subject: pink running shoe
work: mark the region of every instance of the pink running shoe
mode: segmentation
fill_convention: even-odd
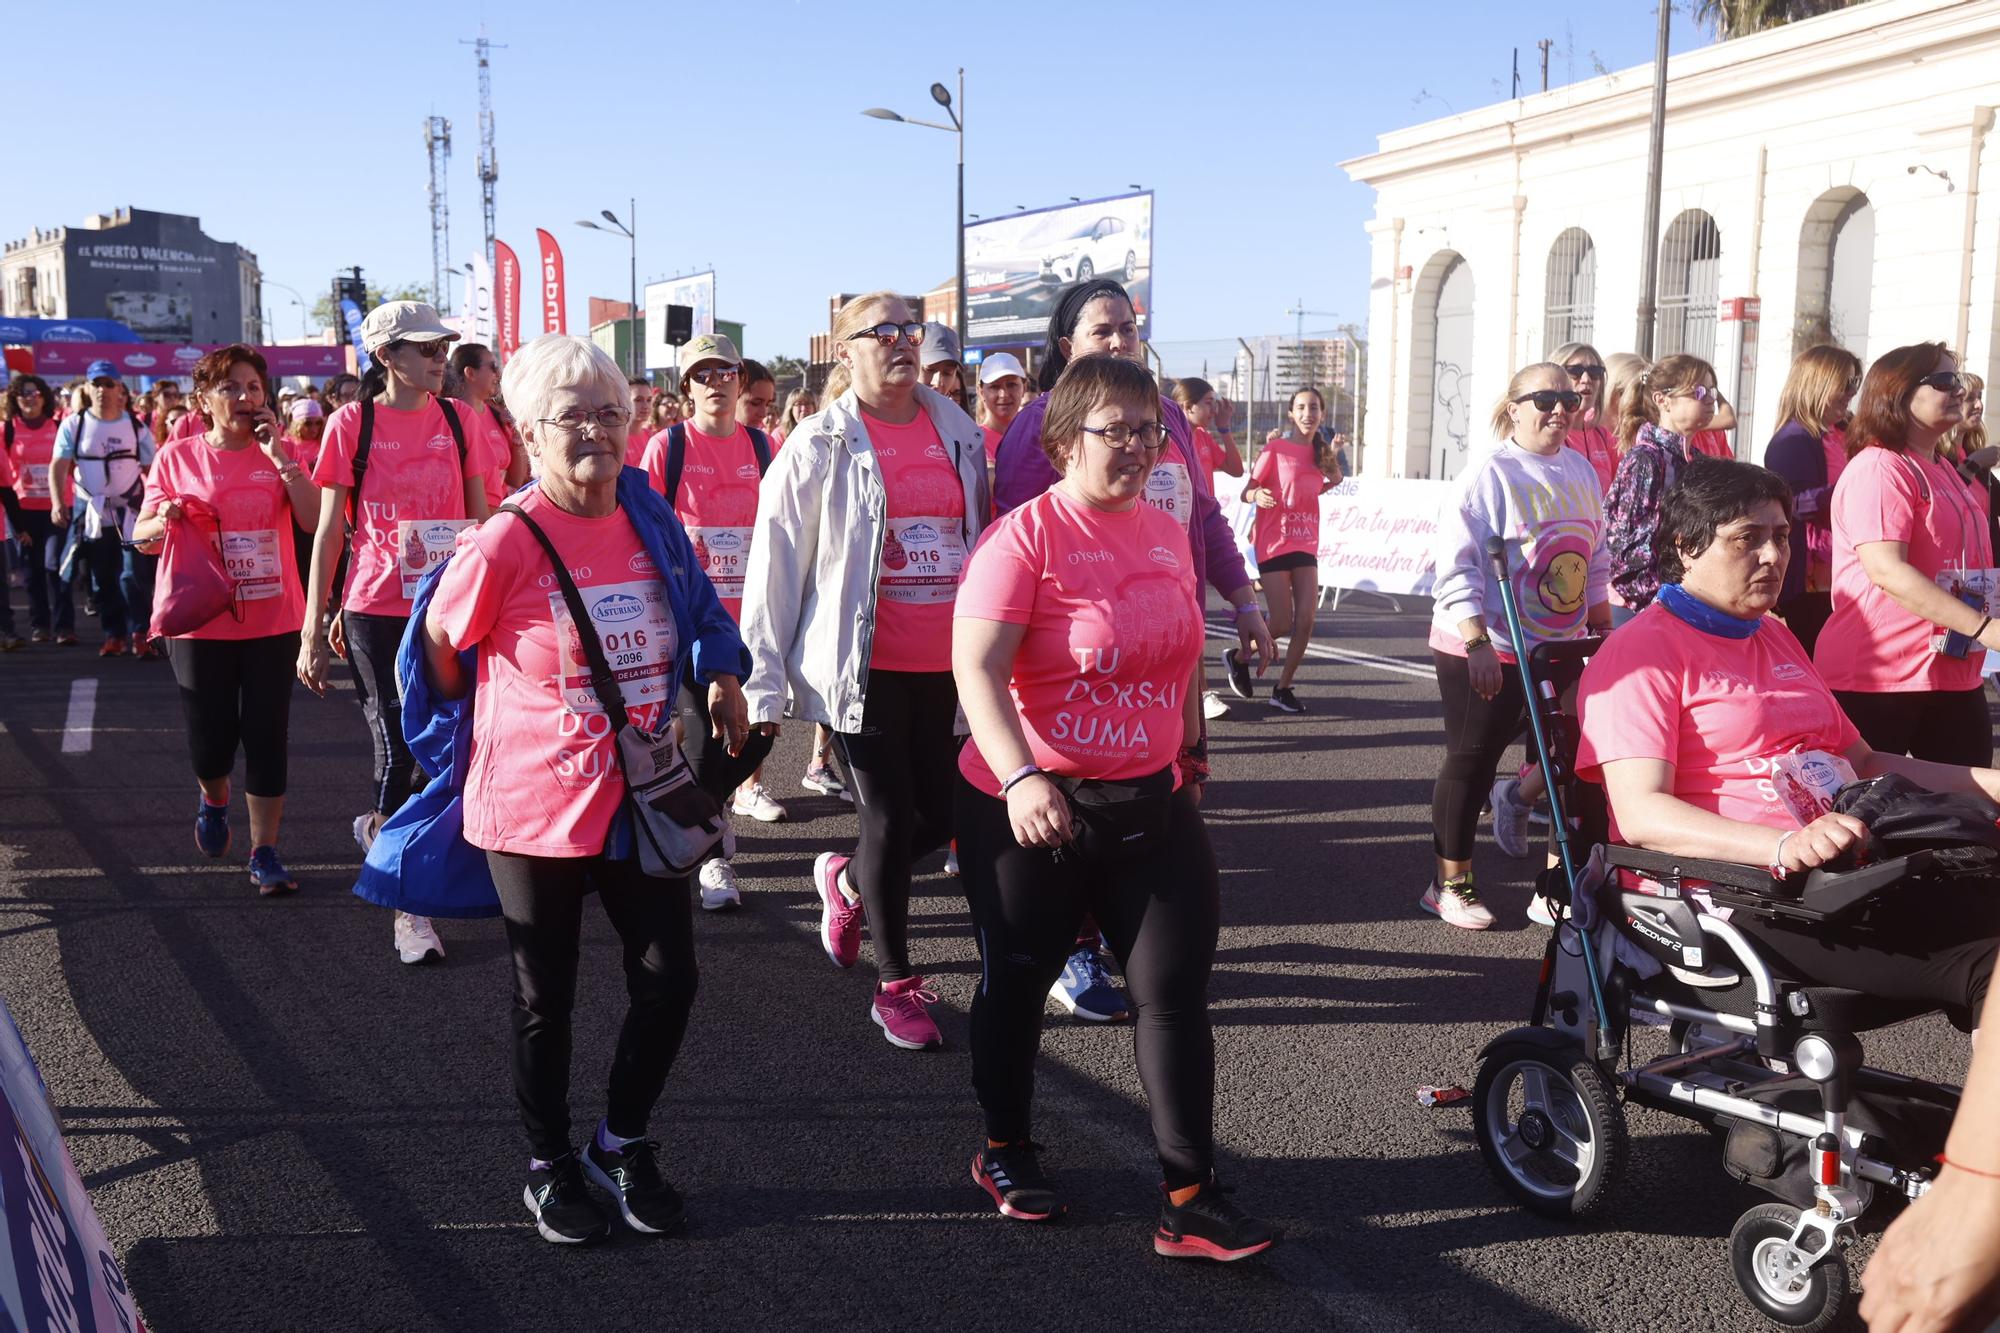
[[[942,1035],[928,1013],[928,1006],[937,1002],[938,995],[922,988],[923,977],[911,977],[901,981],[886,983],[879,985],[870,1009],[873,1021],[883,1029],[886,1039],[892,1044],[905,1049],[928,1049],[942,1046]]]
[[[839,886],[841,875],[851,857],[825,851],[815,859],[813,879],[822,902],[821,938],[824,950],[835,965],[842,968],[852,968],[858,957],[861,934],[862,907],[858,901],[850,904]]]

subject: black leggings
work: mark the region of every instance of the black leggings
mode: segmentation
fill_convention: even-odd
[[[1983,686],[1963,691],[1868,692],[1834,691],[1835,697],[1872,749],[1947,764],[1989,768],[1994,757],[1993,727]]]
[[[240,744],[244,757],[246,793],[258,797],[283,797],[286,792],[289,712],[300,642],[297,631],[277,635],[237,640],[184,638],[168,639],[169,654],[181,694],[194,773],[203,782],[229,777]]]
[[[1147,1095],[1157,1152],[1170,1189],[1207,1181],[1213,1164],[1214,1046],[1206,995],[1220,928],[1217,866],[1197,807],[1185,788],[1175,796],[1169,835],[1154,855],[1118,865],[1089,865],[1067,851],[1059,861],[1046,849],[1022,847],[1013,836],[1005,800],[980,792],[961,776],[955,786],[960,868],[981,955],[981,976],[970,1013],[970,1037],[974,1085],[992,1140],[1012,1142],[1029,1138],[1034,1072],[1047,996],[1067,960],[1086,911],[1094,915],[1122,970],[1134,1012],[1138,1070]]]
[[[1433,793],[1433,837],[1435,853],[1442,859],[1461,862],[1472,860],[1478,818],[1499,762],[1526,721],[1526,706],[1519,667],[1503,661],[1501,687],[1492,700],[1483,699],[1471,687],[1468,659],[1432,649],[1446,732],[1446,755]]]
[[[615,1136],[642,1138],[683,1040],[698,985],[688,881],[646,877],[636,860],[610,860],[601,856],[562,858],[523,856],[488,850],[487,861],[499,897],[514,968],[512,1081],[533,1155],[551,1162],[572,1149],[568,1096],[572,1047],[572,1027],[584,898],[594,890],[621,941],[629,1004],[617,1041],[609,1079],[607,1121]]]
[[[400,688],[395,671],[398,650],[409,618],[363,613],[345,608],[341,613],[349,668],[370,731],[374,754],[374,810],[391,815],[408,799],[414,783],[416,766],[403,734]]]
[[[911,867],[915,860],[945,845],[952,835],[952,804],[960,740],[954,733],[957,704],[955,684],[950,672],[918,673],[869,670],[861,732],[834,732],[834,740],[848,773],[860,826],[859,843],[845,874],[863,902],[880,981],[893,982],[913,976],[908,956],[907,928]]]

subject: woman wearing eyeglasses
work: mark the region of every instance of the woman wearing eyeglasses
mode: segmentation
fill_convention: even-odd
[[[1778,400],[1779,425],[1766,449],[1764,465],[1791,485],[1794,503],[1790,558],[1776,610],[1810,657],[1831,610],[1832,531],[1830,514],[1833,489],[1846,463],[1845,428],[1863,375],[1859,358],[1842,348],[1824,343],[1808,349],[1794,360]]]
[[[1429,637],[1444,714],[1447,753],[1432,796],[1436,873],[1419,904],[1452,926],[1483,931],[1495,921],[1474,887],[1472,857],[1482,799],[1493,789],[1496,808],[1524,801],[1511,779],[1492,789],[1496,764],[1524,725],[1527,712],[1518,658],[1538,643],[1567,640],[1610,628],[1609,572],[1604,513],[1595,471],[1584,455],[1563,446],[1571,421],[1583,402],[1564,366],[1542,362],[1517,371],[1490,418],[1498,446],[1476,459],[1455,481],[1455,501],[1441,508],[1433,621]],[[1504,543],[1526,644],[1514,644],[1509,636],[1486,542],[1497,535]],[[1530,908],[1547,918],[1545,903]]]
[[[837,967],[855,964],[864,916],[873,941],[879,980],[869,1012],[892,1044],[913,1050],[942,1044],[926,1006],[935,1001],[908,958],[907,923],[911,863],[949,841],[958,745],[958,699],[951,675],[951,617],[959,576],[990,510],[980,429],[955,403],[920,383],[919,356],[924,330],[898,295],[877,291],[846,303],[831,330],[836,363],[819,414],[801,421],[763,481],[745,583],[741,630],[754,662],[746,692],[752,724],[775,736],[790,692],[799,719],[829,726],[849,774],[862,834],[853,856],[822,852],[813,870],[822,908],[821,944]]]
[[[1660,583],[1655,545],[1663,500],[1692,459],[1703,456],[1693,449],[1689,439],[1713,420],[1719,399],[1715,371],[1704,359],[1680,353],[1653,363],[1622,398],[1618,424],[1621,458],[1611,489],[1603,495],[1612,591],[1617,604],[1613,623],[1624,623],[1652,602]]]
[[[1608,424],[1606,408],[1607,371],[1604,357],[1591,344],[1569,343],[1558,348],[1550,357],[1551,361],[1562,366],[1570,376],[1573,388],[1581,395],[1582,404],[1568,432],[1565,446],[1584,455],[1591,463],[1600,480],[1601,490],[1608,491],[1614,480],[1619,460],[1618,443]]]
[[[1320,523],[1319,496],[1342,481],[1339,465],[1320,436],[1319,427],[1324,414],[1324,401],[1316,387],[1305,386],[1294,391],[1288,409],[1290,420],[1283,435],[1266,443],[1252,467],[1242,498],[1256,507],[1253,549],[1270,614],[1268,619],[1274,636],[1289,636],[1286,657],[1269,702],[1274,709],[1295,715],[1307,711],[1290,687],[1311,639],[1318,597],[1317,561]]]
[[[1958,475],[1940,445],[1964,417],[1965,383],[1954,358],[1941,342],[1895,348],[1869,367],[1849,434],[1850,458],[1833,492],[1832,611],[1815,650],[1815,663],[1869,746],[1879,751],[1950,764],[1989,767],[1993,753],[1992,729],[1981,686],[1982,649],[2000,649],[2000,631],[1984,594],[1993,561],[1983,493]]]
[[[377,306],[363,323],[364,347],[374,362],[362,380],[360,400],[338,408],[329,419],[312,477],[325,493],[314,540],[297,675],[317,695],[325,692],[330,649],[346,658],[374,745],[373,796],[369,810],[354,820],[354,836],[365,854],[384,822],[411,793],[416,767],[404,738],[395,662],[418,584],[429,568],[450,556],[459,530],[488,516],[480,458],[462,415],[439,399],[451,342],[459,338],[427,303],[399,301]],[[398,912],[393,926],[400,961],[412,964],[443,957],[443,947],[427,918]],[[349,573],[330,624],[324,617],[350,519],[353,531]],[[365,454],[358,466],[364,425],[369,433]]]

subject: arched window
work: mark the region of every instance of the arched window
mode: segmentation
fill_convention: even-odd
[[[1595,274],[1595,248],[1589,234],[1581,228],[1570,228],[1561,233],[1551,248],[1546,273],[1544,327],[1545,355],[1568,342],[1592,342],[1594,327]]]
[[[1440,251],[1425,264],[1414,291],[1415,316],[1412,334],[1409,441],[1428,448],[1421,469],[1413,455],[1409,474],[1449,480],[1459,472],[1469,455],[1470,430],[1477,414],[1472,405],[1473,281],[1469,265],[1456,251]]]
[[[1873,279],[1875,229],[1872,205],[1866,194],[1850,186],[1823,193],[1807,211],[1801,230],[1799,270],[1793,338],[1793,356],[1816,344],[1831,342],[1846,348],[1867,363]]]
[[[1721,248],[1719,230],[1710,215],[1699,209],[1682,211],[1662,236],[1654,355],[1658,358],[1682,352],[1713,362],[1715,358]]]

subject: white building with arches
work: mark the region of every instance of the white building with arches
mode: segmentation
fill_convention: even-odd
[[[1654,355],[1687,350],[1714,362],[1726,393],[1738,388],[1737,455],[1760,461],[1791,355],[1816,341],[1839,341],[1865,360],[1902,343],[1944,340],[1991,383],[2000,378],[2000,140],[2000,0],[1876,0],[1672,58],[1669,67]],[[1607,354],[1634,349],[1640,296],[1652,68],[1648,65],[1379,136],[1379,151],[1343,164],[1353,179],[1374,187],[1366,431],[1368,472],[1379,476],[1450,477],[1488,440],[1485,420],[1513,370],[1576,340]]]

